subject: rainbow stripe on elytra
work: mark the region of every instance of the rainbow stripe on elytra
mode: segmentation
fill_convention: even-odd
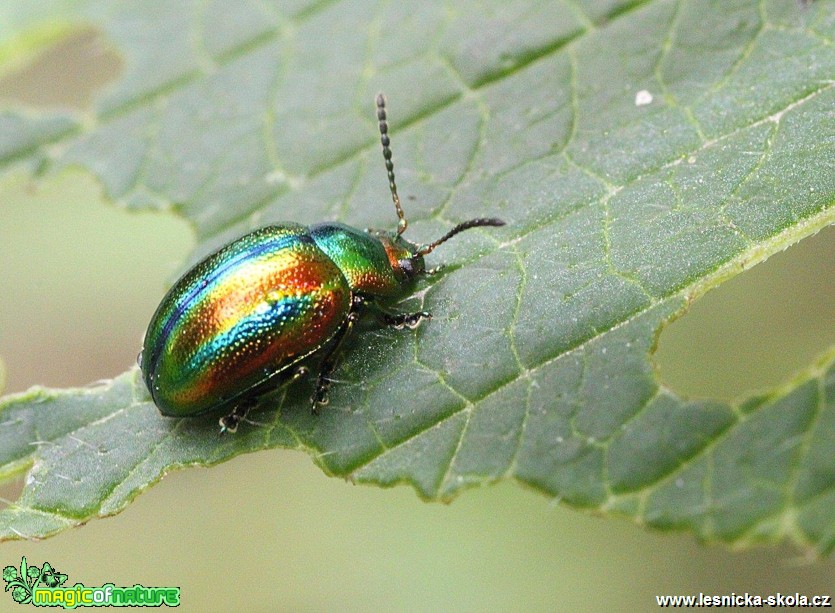
[[[166,415],[193,415],[229,404],[327,342],[338,331],[351,307],[352,293],[382,295],[395,294],[402,285],[402,273],[389,262],[405,253],[404,249],[342,224],[332,223],[306,227],[294,224],[265,227],[233,242],[200,262],[173,286],[150,322],[140,366],[155,402]]]

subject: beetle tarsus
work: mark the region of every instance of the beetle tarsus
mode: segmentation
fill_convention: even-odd
[[[327,405],[329,402],[328,392],[330,387],[331,381],[327,378],[323,378],[320,372],[319,378],[318,376],[316,388],[311,398],[311,414],[317,417],[320,413],[320,408]]]
[[[428,320],[432,318],[432,314],[424,310],[420,312],[395,314],[383,313],[383,320],[385,324],[396,329],[401,330],[405,328],[416,329],[422,320]]]
[[[317,388],[311,398],[311,413],[314,415],[319,415],[321,407],[325,406],[329,403],[328,390],[330,383],[326,380],[317,382]]]
[[[219,423],[221,427],[220,432],[221,435],[227,433],[234,434],[242,420],[243,422],[249,412],[257,403],[257,399],[251,399],[242,402],[238,405],[228,414],[219,419]]]

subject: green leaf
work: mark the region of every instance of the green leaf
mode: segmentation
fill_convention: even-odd
[[[377,484],[411,483],[425,499],[448,499],[464,488],[514,478],[574,506],[627,515],[650,526],[686,528],[705,539],[739,543],[788,537],[824,554],[835,546],[835,349],[782,389],[734,404],[681,398],[658,383],[650,358],[660,328],[709,289],[835,220],[834,2],[657,0],[576,2],[416,3],[239,3],[231,14],[223,3],[53,2],[33,17],[26,2],[3,2],[0,19],[22,30],[0,39],[0,50],[13,48],[28,30],[50,33],[50,22],[91,25],[103,31],[124,61],[122,76],[97,96],[91,114],[7,108],[0,116],[2,170],[25,168],[46,176],[77,165],[98,177],[110,198],[128,207],[172,207],[192,223],[200,239],[193,261],[236,235],[267,222],[339,219],[359,227],[394,227],[372,110],[374,92],[386,91],[400,192],[408,196],[409,236],[418,243],[436,237],[458,220],[487,215],[506,218],[508,227],[469,233],[432,254],[430,264],[446,263],[445,271],[424,281],[402,307],[428,309],[436,317],[414,333],[363,328],[346,353],[326,412],[310,416],[307,385],[299,384],[252,414],[264,426],[244,424],[235,436],[218,437],[216,419],[168,419],[158,415],[135,369],[96,387],[70,390],[35,389],[0,400],[0,470],[6,477],[27,471],[22,497],[0,513],[0,538],[42,537],[120,510],[167,471],[189,465],[211,465],[249,451],[279,446],[307,450],[326,473]]]

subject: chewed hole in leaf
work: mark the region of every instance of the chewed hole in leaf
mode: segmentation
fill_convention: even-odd
[[[122,68],[121,57],[98,30],[90,27],[74,30],[69,30],[67,34],[39,53],[28,63],[0,79],[0,103],[42,108],[66,108],[82,110],[90,107],[95,95],[103,88],[118,77]]]
[[[732,279],[694,302],[687,313],[667,326],[661,334],[655,359],[664,382],[678,392],[688,397],[732,400],[773,387],[776,382],[786,381],[835,343],[835,306],[830,288],[835,287],[835,227],[830,226]]]

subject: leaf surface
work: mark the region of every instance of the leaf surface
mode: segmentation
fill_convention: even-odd
[[[835,220],[835,47],[835,2],[751,1],[599,1],[420,3],[414,6],[357,2],[239,3],[231,14],[223,3],[51,2],[31,14],[30,3],[6,2],[0,8],[0,19],[14,27],[0,36],[0,59],[25,47],[26,32],[50,32],[50,22],[98,27],[123,58],[123,74],[97,96],[91,115],[10,107],[0,113],[0,172],[24,169],[46,175],[79,165],[100,179],[109,198],[127,207],[172,207],[194,225],[199,244],[191,263],[230,239],[267,222],[339,220],[358,227],[394,227],[371,103],[378,89],[387,92],[397,175],[416,243],[436,238],[458,221],[481,216],[503,217],[508,227],[470,232],[429,256],[444,271],[423,281],[400,307],[432,310],[435,319],[412,334],[364,326],[346,352],[327,410],[317,418],[308,414],[309,387],[301,383],[252,415],[262,426],[244,425],[237,435],[219,438],[215,419],[173,420],[158,415],[135,369],[97,388],[31,391],[0,400],[0,471],[9,476],[29,470],[21,499],[0,512],[0,537],[45,536],[97,516],[113,514],[173,467],[214,464],[242,453],[277,446],[306,449],[327,473],[384,485],[409,482],[428,499],[448,499],[465,487],[514,478],[572,505],[628,515],[650,526],[688,528],[703,538],[737,543],[787,537],[824,553],[835,547],[835,353],[831,352],[785,388],[736,404],[683,399],[658,384],[650,358],[660,327],[710,288]]]

